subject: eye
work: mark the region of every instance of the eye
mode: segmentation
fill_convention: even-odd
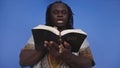
[[[62,14],[66,14],[67,12],[68,11],[64,10],[63,9]]]
[[[53,14],[58,14],[58,12],[59,11],[55,10],[54,9]]]

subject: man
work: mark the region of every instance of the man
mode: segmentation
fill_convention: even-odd
[[[36,51],[35,49],[35,45],[34,44],[33,39],[30,39],[28,43],[25,47],[25,48],[22,49],[20,55],[20,64],[22,67],[26,66],[30,66],[32,68],[93,68],[91,67],[95,65],[95,64],[90,50],[88,42],[85,40],[82,45],[82,46],[79,51],[79,53],[72,53],[70,49],[71,49],[70,44],[65,41],[63,41],[63,44],[58,44],[53,41],[48,41],[50,42],[46,41],[43,43],[46,45],[44,45],[47,49],[47,51],[45,50]],[[56,28],[60,31],[67,29],[73,29],[73,18],[72,13],[73,15],[71,8],[66,4],[60,1],[56,1],[58,2],[55,2],[49,5],[47,9],[46,16],[46,23],[45,25],[51,26]],[[77,54],[79,55],[76,55]]]

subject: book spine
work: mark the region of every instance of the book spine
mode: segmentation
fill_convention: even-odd
[[[62,44],[61,32],[59,32],[59,41],[58,39],[60,45],[61,44]]]

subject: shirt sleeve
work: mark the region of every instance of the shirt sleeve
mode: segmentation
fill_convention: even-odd
[[[79,52],[79,55],[89,59],[92,61],[92,66],[96,65],[95,64],[92,54],[91,50],[90,49],[89,43],[88,42],[86,38],[82,45]]]
[[[31,36],[27,43],[25,47],[27,49],[35,49],[35,46],[33,36]]]

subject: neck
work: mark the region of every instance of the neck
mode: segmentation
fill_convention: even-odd
[[[60,27],[56,28],[60,31],[64,31],[63,30],[67,29],[67,28],[63,26],[64,27]]]

